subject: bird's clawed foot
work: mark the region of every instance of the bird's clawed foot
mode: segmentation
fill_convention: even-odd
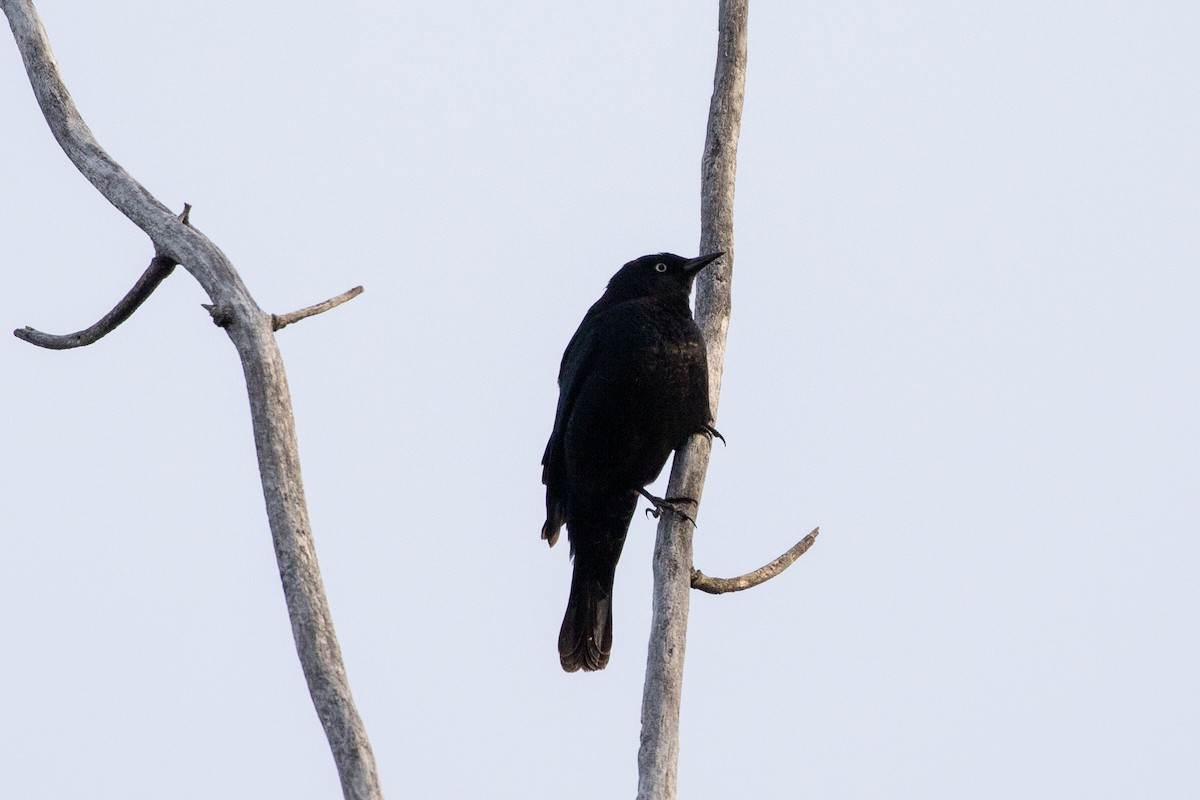
[[[711,440],[714,438],[722,440],[723,445],[727,446],[727,442],[721,433],[714,427],[710,425],[704,425],[700,432],[701,434],[706,436]]]
[[[659,498],[651,494],[643,488],[636,491],[653,504],[653,508],[646,509],[646,514],[658,519],[664,511],[670,511],[679,515],[696,526],[696,520],[679,506],[682,503],[698,506],[698,501],[692,498],[682,497]]]

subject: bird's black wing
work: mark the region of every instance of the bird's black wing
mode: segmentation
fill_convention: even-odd
[[[565,521],[566,479],[563,458],[563,445],[567,424],[576,398],[585,381],[594,355],[596,339],[593,308],[586,316],[568,344],[561,362],[558,382],[560,390],[554,425],[542,459],[543,470],[542,481],[547,488],[547,516],[541,535],[553,546]]]

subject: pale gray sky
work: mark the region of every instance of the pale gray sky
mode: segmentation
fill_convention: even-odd
[[[737,574],[769,560],[818,523],[823,537],[790,572],[749,594],[693,597],[680,763],[681,798],[1183,798],[1200,794],[1199,435],[1200,5],[1167,2],[754,3],[737,198],[734,312],[718,425],[730,443],[715,450],[696,539],[697,565],[711,574]],[[554,647],[570,574],[566,548],[541,543],[540,456],[552,422],[558,357],[579,319],[620,263],[649,251],[697,252],[699,159],[713,71],[716,3],[622,1],[591,10],[564,3],[44,2],[38,3],[68,83],[88,123],[115,158],[171,208],[193,203],[192,220],[229,255],[262,306],[283,313],[363,283],[367,293],[347,306],[282,331],[319,554],[353,689],[391,797],[602,798],[634,794],[654,523],[635,518],[617,580],[614,659],[600,675],[562,674]],[[88,349],[54,354],[2,337],[5,555],[1,560],[0,797],[331,798],[338,781],[296,661],[263,510],[240,368],[227,338],[207,320],[199,286],[181,269],[117,333]],[[46,130],[10,39],[0,43],[0,327],[69,332],[90,324],[127,290],[152,255],[146,239],[75,173]]]

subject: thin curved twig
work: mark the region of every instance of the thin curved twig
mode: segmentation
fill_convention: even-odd
[[[27,326],[13,331],[14,336],[37,346],[54,350],[64,350],[90,345],[109,334],[130,317],[174,269],[177,265],[172,259],[159,255],[153,258],[144,272],[135,284],[113,309],[93,325],[84,330],[65,335],[48,334]]]
[[[747,574],[734,578],[718,578],[707,576],[694,567],[691,574],[691,588],[712,594],[720,594],[744,590],[759,585],[781,573],[807,551],[815,541],[819,533],[819,528],[816,528],[786,552],[768,564]]]
[[[290,324],[324,312],[336,307],[362,294],[364,290],[362,286],[357,286],[337,296],[318,304],[282,315],[271,315],[272,329],[278,331]]]
[[[130,290],[109,313],[85,330],[65,335],[47,334],[28,326],[14,330],[14,336],[39,347],[56,350],[72,349],[92,344],[110,333],[130,317],[174,269],[179,264],[170,258],[159,253],[152,260],[142,275]],[[184,225],[190,224],[190,204],[185,203],[183,210],[177,218]]]

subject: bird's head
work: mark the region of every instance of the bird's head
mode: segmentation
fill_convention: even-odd
[[[624,265],[610,280],[606,294],[612,299],[628,300],[643,297],[681,295],[685,297],[690,293],[693,282],[700,270],[722,256],[722,251],[689,259],[668,252],[643,256]]]

